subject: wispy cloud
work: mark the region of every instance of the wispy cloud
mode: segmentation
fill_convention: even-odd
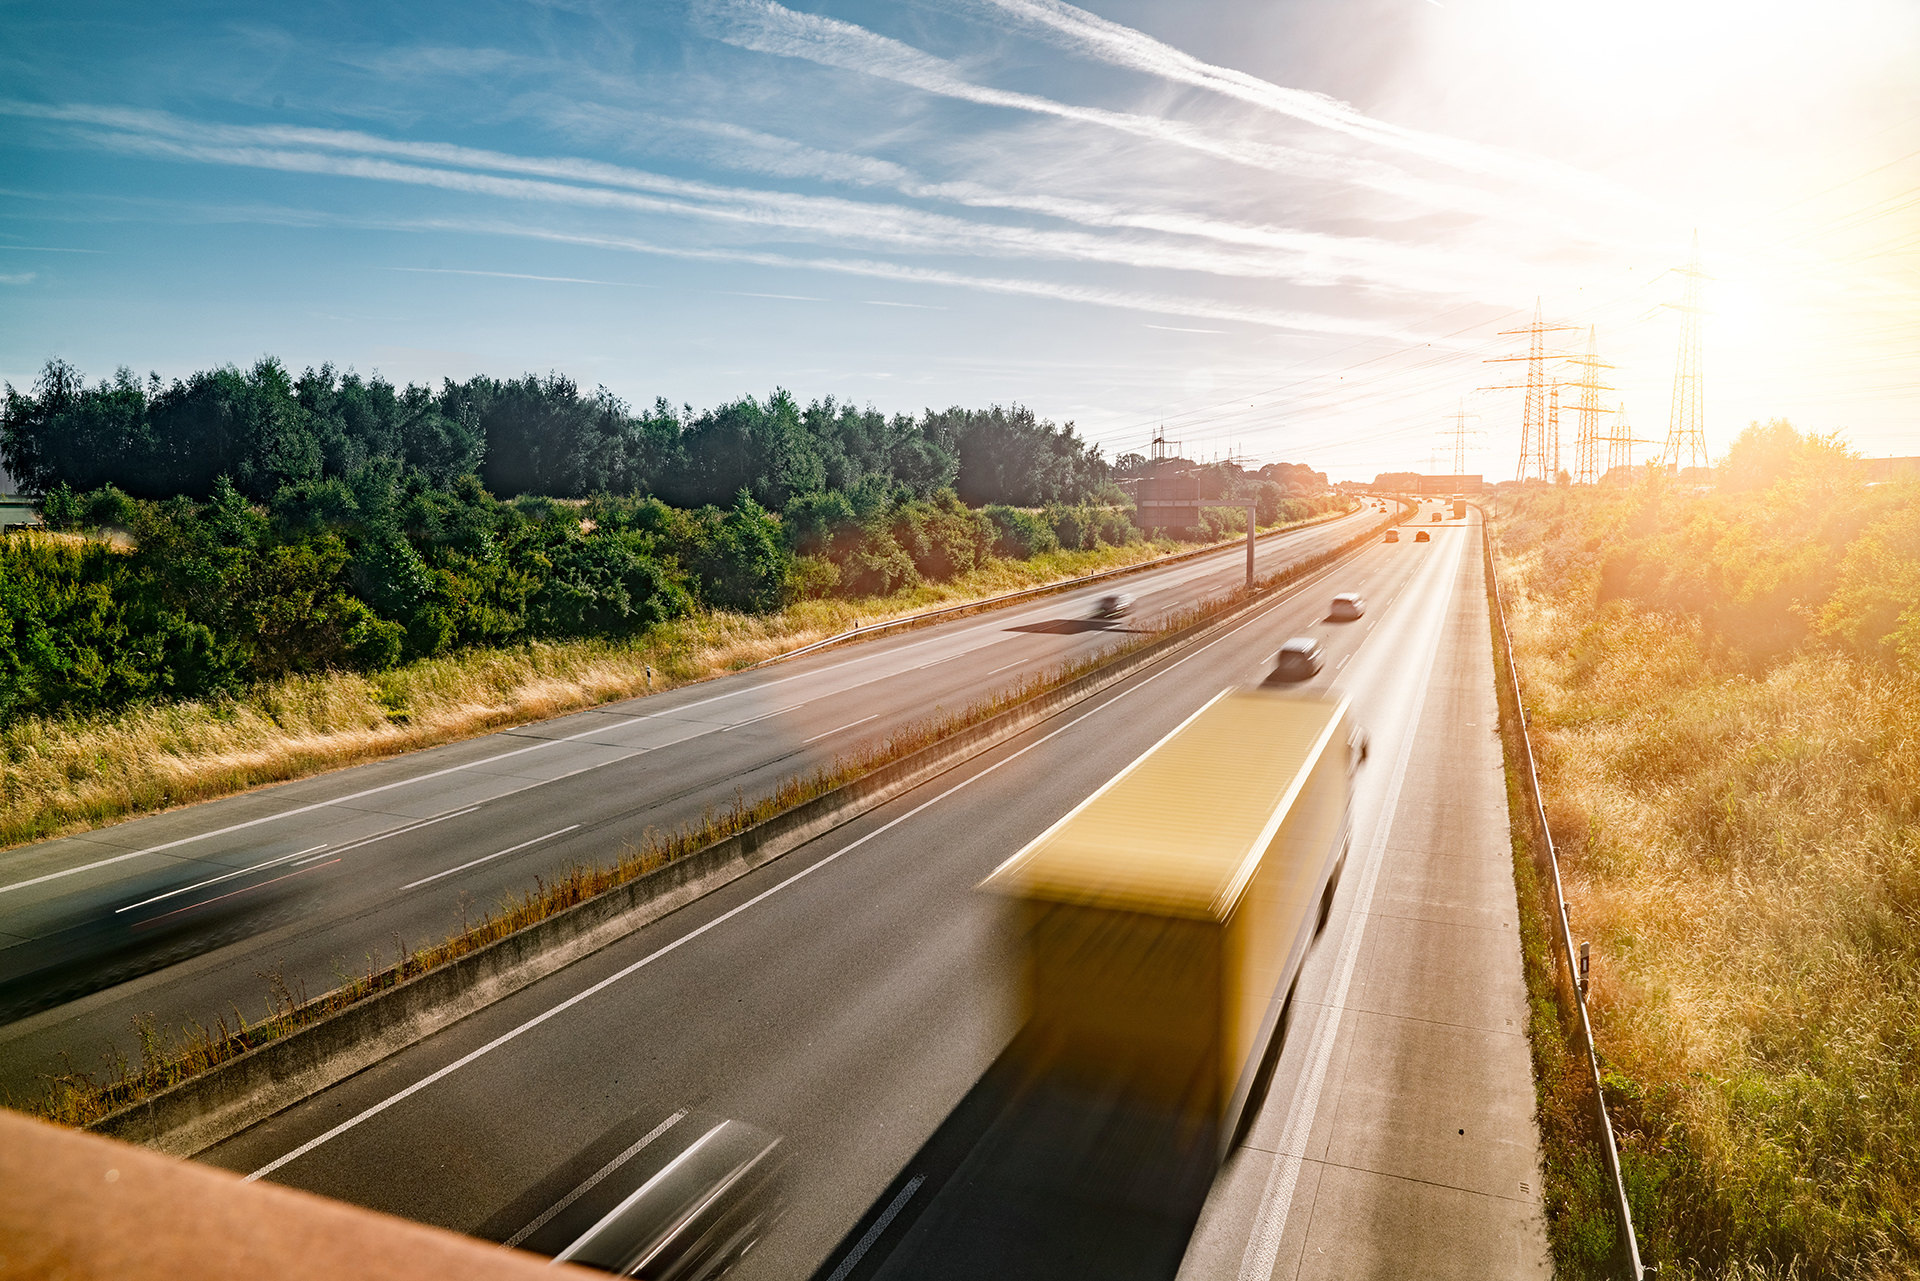
[[[1235,69],[1208,63],[1136,30],[1057,0],[965,0],[974,7],[988,6],[1078,55],[1226,96],[1263,110],[1473,174],[1499,177],[1632,206],[1646,205],[1640,196],[1601,178],[1550,159],[1396,125],[1373,118],[1328,95],[1278,85]]]
[[[613,281],[596,279],[472,269],[404,267],[389,267],[385,270],[426,274],[458,275],[527,280],[541,282],[564,283],[631,288],[658,288],[659,286],[638,282]]]
[[[926,284],[1205,319],[1240,322],[1281,330],[1387,338],[1406,343],[1420,343],[1427,340],[1393,323],[1139,291],[1116,290],[1051,281],[982,276],[881,260],[805,257],[766,252],[669,245],[626,236],[589,234],[501,222],[429,220],[385,225],[514,236],[700,261],[729,262],[772,268],[823,271],[918,284]]]
[[[718,39],[752,51],[795,58],[892,80],[929,93],[1101,127],[1252,168],[1336,184],[1367,187],[1429,207],[1494,214],[1500,206],[1484,192],[1423,180],[1389,165],[1231,136],[1177,120],[1075,105],[1038,95],[986,87],[967,78],[956,65],[854,24],[790,10],[770,0],[705,0],[697,11]]]
[[[37,278],[37,273],[28,272],[17,274],[0,274],[0,284],[13,285],[22,285],[30,283]]]
[[[448,144],[392,140],[359,131],[200,124],[163,113],[81,105],[56,107],[0,101],[0,112],[92,127],[85,135],[98,146],[179,160],[328,175],[430,187],[503,198],[702,219],[893,252],[1050,259],[1320,284],[1356,281],[1393,289],[1448,293],[1474,288],[1477,279],[1452,254],[1416,245],[1231,223],[1175,211],[1127,211],[1085,200],[1007,195],[975,184],[925,184],[889,174],[906,195],[976,206],[1025,210],[1103,230],[1156,233],[1148,235],[1099,235],[961,218],[898,205],[725,186],[583,159],[521,156]]]

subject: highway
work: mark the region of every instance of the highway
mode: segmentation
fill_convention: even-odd
[[[849,1230],[906,1175],[916,1154],[1014,1036],[1014,939],[1003,907],[972,890],[977,881],[1225,687],[1257,681],[1286,636],[1320,636],[1328,662],[1306,689],[1347,693],[1372,737],[1372,760],[1357,782],[1353,860],[1299,993],[1304,1005],[1249,1143],[1222,1171],[1183,1266],[1185,1276],[1543,1276],[1547,1268],[1521,986],[1477,526],[1449,520],[1425,543],[1377,544],[1237,623],[824,837],[208,1151],[205,1161],[429,1223],[496,1237],[541,1183],[690,1109],[740,1119],[784,1137],[792,1155],[792,1208],[742,1264],[741,1277],[800,1277],[846,1256]],[[840,1277],[883,1273],[888,1247],[915,1229],[911,1200]],[[1355,623],[1325,620],[1332,593],[1362,591],[1371,608]]]
[[[44,1076],[73,1066],[94,1071],[118,1053],[138,1061],[134,1020],[147,1017],[163,1028],[265,1013],[271,975],[295,995],[315,995],[394,957],[398,946],[437,942],[468,917],[574,863],[605,863],[650,831],[670,831],[832,761],[835,756],[938,710],[955,711],[1019,679],[1118,644],[1128,630],[1242,582],[1245,550],[1239,547],[1102,584],[457,743],[0,853],[0,1091],[20,1100],[38,1095]],[[1257,568],[1267,574],[1335,546],[1379,517],[1369,511],[1260,541]],[[1136,597],[1136,613],[1115,624],[1089,620],[1093,599],[1120,588]]]

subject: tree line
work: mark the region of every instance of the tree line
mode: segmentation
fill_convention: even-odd
[[[458,648],[547,638],[627,636],[702,607],[762,612],[808,597],[875,595],[968,572],[992,559],[1140,540],[1100,450],[1020,407],[889,416],[826,399],[802,406],[784,391],[699,412],[664,403],[637,414],[603,389],[588,395],[560,375],[405,387],[324,366],[295,378],[271,358],[244,372],[228,366],[167,384],[124,371],[92,386],[70,365],[53,360],[27,393],[8,386],[0,424],[0,458],[55,530],[112,530],[112,540],[9,539],[0,544],[0,715],[108,710],[141,699],[213,696],[263,678],[335,668],[373,671]],[[1262,521],[1308,516],[1326,504],[1256,477],[1215,469],[1206,487],[1217,496],[1258,497]],[[1212,511],[1190,537],[1218,536],[1229,516]]]

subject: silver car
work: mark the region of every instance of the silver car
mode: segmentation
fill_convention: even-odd
[[[1361,617],[1365,610],[1365,600],[1357,593],[1342,593],[1334,596],[1329,613],[1329,618],[1342,621],[1351,621]]]
[[[1308,679],[1320,672],[1324,664],[1323,650],[1318,640],[1311,637],[1295,637],[1286,641],[1276,655],[1274,668],[1267,679],[1269,683],[1290,682]]]

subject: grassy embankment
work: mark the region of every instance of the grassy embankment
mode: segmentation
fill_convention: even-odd
[[[370,955],[365,974],[340,974],[340,986],[311,1000],[270,975],[266,1017],[250,1025],[237,1007],[230,1024],[225,1017],[176,1029],[136,1023],[142,1057],[138,1065],[119,1054],[99,1074],[78,1068],[51,1080],[40,1099],[3,1101],[61,1124],[84,1126],[113,1111],[324,1018],[359,1001],[448,962],[891,763],[1037,695],[1070,682],[1117,657],[1226,612],[1249,598],[1245,588],[1238,588],[1160,618],[1150,631],[1136,632],[1098,652],[1014,682],[954,713],[936,707],[928,716],[836,756],[831,764],[786,781],[771,794],[753,801],[741,796],[724,812],[708,812],[699,823],[671,833],[649,832],[643,844],[626,844],[609,865],[575,865],[552,883],[540,880],[516,897],[509,896],[433,945],[410,950],[398,939],[394,961],[384,963]],[[1262,577],[1257,587],[1263,591],[1312,571],[1311,563]]]
[[[270,681],[231,701],[154,703],[112,714],[53,718],[24,717],[0,729],[0,848],[441,743],[719,675],[863,624],[1043,585],[1192,548],[1165,541],[1085,551],[1047,551],[1028,560],[1000,559],[943,583],[927,583],[880,598],[804,601],[767,616],[713,611],[655,627],[634,641],[578,640],[459,652],[369,676],[339,671]]]
[[[1920,656],[1899,643],[1920,607],[1897,583],[1920,580],[1920,544],[1900,532],[1920,525],[1920,492],[1862,489],[1807,440],[1808,450],[1715,495],[1683,495],[1651,484],[1628,494],[1536,493],[1503,513],[1498,529],[1503,589],[1576,933],[1595,947],[1591,1006],[1643,1254],[1668,1277],[1909,1277],[1920,1275]],[[1529,950],[1536,990],[1535,1040],[1555,1251],[1563,1275],[1595,1275],[1611,1241],[1599,1171],[1583,1130],[1584,1069],[1566,1052],[1542,940]]]

